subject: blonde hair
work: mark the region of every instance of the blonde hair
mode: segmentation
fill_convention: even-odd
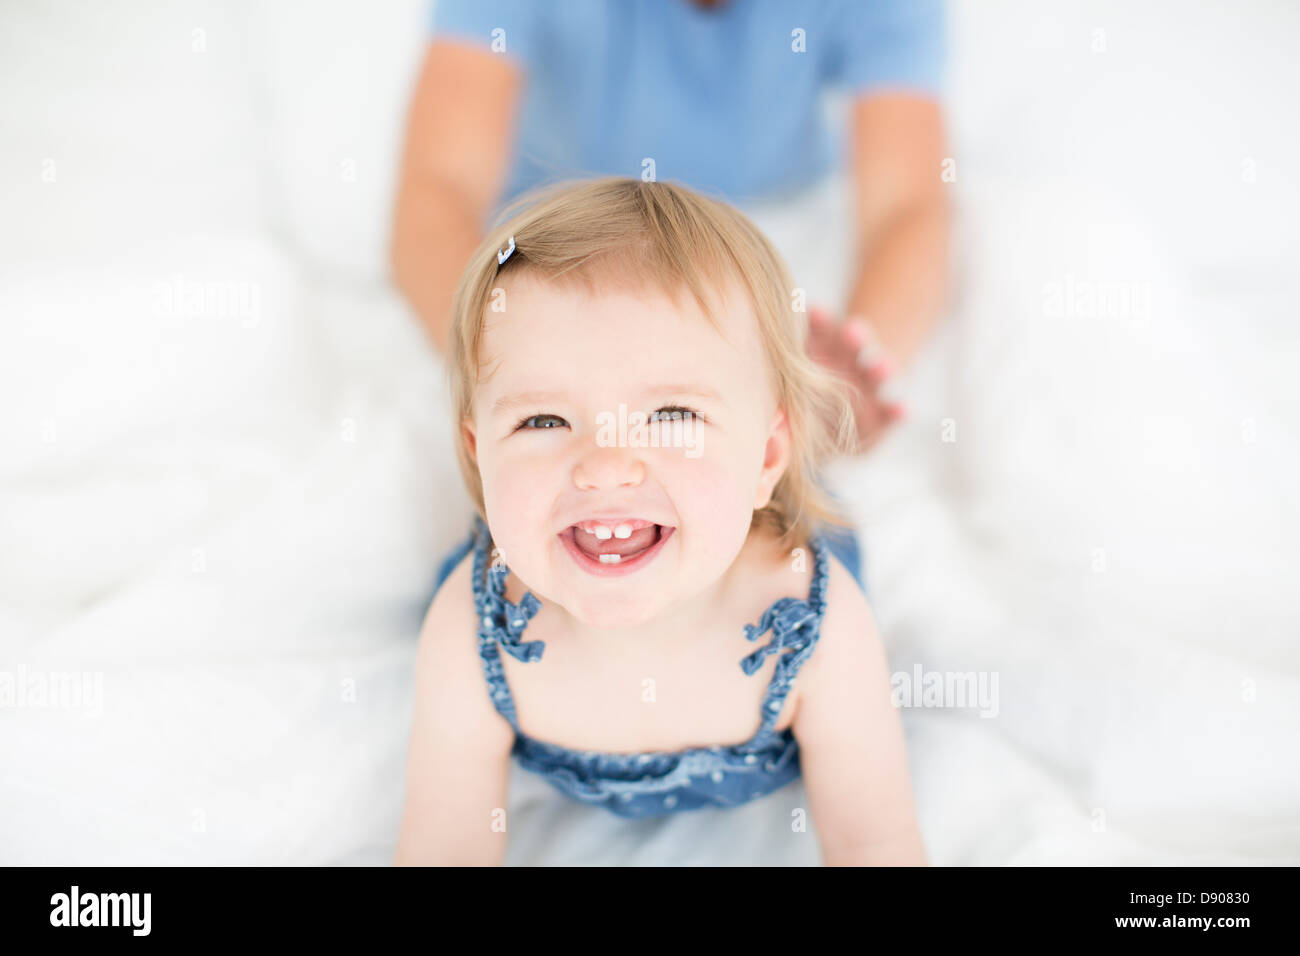
[[[465,268],[454,296],[448,359],[449,380],[459,463],[466,485],[481,517],[487,522],[481,479],[460,424],[471,415],[480,366],[479,350],[492,291],[509,275],[533,275],[553,283],[576,283],[592,292],[611,286],[658,289],[676,300],[682,288],[691,292],[714,329],[719,327],[711,307],[718,289],[732,278],[744,289],[756,315],[774,394],[788,416],[791,441],[791,457],[766,506],[755,510],[750,531],[768,524],[787,548],[807,539],[818,524],[850,525],[815,479],[821,464],[856,447],[854,416],[844,383],[806,354],[807,327],[790,305],[795,285],[783,258],[758,228],[737,209],[677,184],[619,177],[562,182],[524,194],[504,208]],[[513,235],[516,248],[499,267],[497,251],[506,249]]]

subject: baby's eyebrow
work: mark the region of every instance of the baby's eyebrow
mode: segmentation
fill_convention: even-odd
[[[561,402],[570,399],[569,393],[563,390],[550,390],[542,389],[521,391],[503,396],[492,404],[491,414],[496,415],[522,407],[537,406],[552,402]],[[720,404],[725,404],[725,400],[719,392],[707,386],[695,384],[670,383],[645,389],[643,394],[657,396],[670,394],[676,396],[701,398]]]

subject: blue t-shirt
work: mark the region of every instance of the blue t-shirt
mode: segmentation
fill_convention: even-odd
[[[513,160],[501,203],[535,185],[579,176],[618,175],[647,178],[673,180],[730,202],[781,197],[811,185],[842,161],[843,131],[828,119],[822,93],[837,88],[851,95],[891,89],[940,96],[944,47],[942,0],[729,0],[709,9],[684,0],[436,0],[433,12],[433,35],[479,45],[515,61],[525,72],[525,88],[515,131]]]

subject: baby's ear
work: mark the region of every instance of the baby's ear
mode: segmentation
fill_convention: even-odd
[[[473,420],[468,418],[462,420],[461,425],[462,434],[465,444],[470,456],[477,464],[476,447],[476,435]]]
[[[764,460],[756,492],[755,509],[765,507],[769,502],[776,485],[788,466],[791,453],[791,436],[788,418],[783,407],[778,407],[774,416],[766,443]]]

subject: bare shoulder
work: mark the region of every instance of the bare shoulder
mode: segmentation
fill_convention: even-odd
[[[513,736],[513,731],[492,705],[478,647],[478,613],[475,606],[472,580],[474,555],[471,550],[448,576],[432,601],[422,625],[416,661],[417,715],[423,709],[428,725],[442,728],[454,725],[467,741],[472,739],[481,744],[491,740],[506,746]]]
[[[864,677],[873,678],[883,670],[884,655],[875,620],[867,598],[856,580],[835,554],[828,550],[826,555],[828,578],[824,598],[826,607],[815,647],[800,669],[792,703],[797,713],[798,701],[821,686],[852,686]],[[806,545],[793,550],[783,550],[777,541],[765,537],[755,544],[754,566],[771,584],[764,594],[769,601],[773,595],[785,596],[797,592],[800,597],[806,597],[812,581],[812,561],[800,562],[804,570],[795,589],[790,584],[791,556],[798,552],[810,553]]]
[[[828,578],[825,596],[825,609],[815,650],[800,670],[800,682],[806,691],[837,677],[861,676],[875,665],[884,654],[873,613],[866,597],[857,581],[834,553],[828,555]]]

